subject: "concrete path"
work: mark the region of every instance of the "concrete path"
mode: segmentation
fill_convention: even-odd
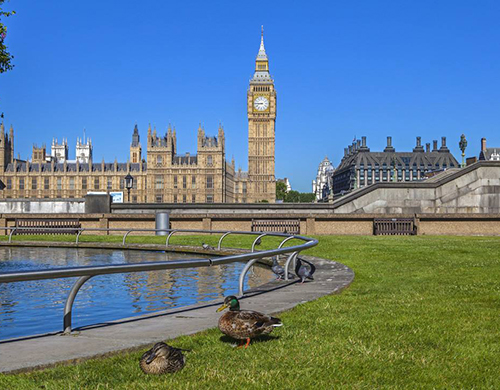
[[[195,305],[86,327],[77,329],[72,335],[64,335],[60,333],[21,338],[12,340],[0,341],[0,372],[7,373],[20,372],[49,367],[60,363],[69,364],[96,357],[104,356],[119,352],[135,350],[182,335],[192,334],[210,328],[216,327],[220,313],[216,313],[216,308],[221,305],[222,299]],[[245,297],[240,300],[242,309],[250,309],[270,314],[277,313],[328,294],[337,293],[351,284],[354,278],[354,271],[342,264],[309,256],[300,256],[316,264],[315,281],[300,284],[295,281],[274,281],[245,293]]]

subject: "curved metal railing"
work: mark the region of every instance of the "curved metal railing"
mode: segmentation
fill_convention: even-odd
[[[218,241],[217,249],[221,251],[223,239],[231,234],[258,236],[253,241],[251,249],[247,252],[205,259],[194,259],[152,262],[135,264],[119,264],[96,266],[70,267],[35,271],[19,271],[0,274],[0,283],[4,283],[61,278],[78,277],[68,295],[65,305],[63,321],[64,333],[70,333],[72,329],[72,306],[79,290],[87,280],[95,276],[107,274],[149,271],[182,268],[207,267],[237,262],[247,262],[239,277],[239,296],[244,296],[244,282],[247,272],[258,260],[273,256],[288,255],[285,265],[285,280],[288,280],[288,274],[289,266],[299,253],[316,245],[319,241],[306,237],[281,233],[261,232],[201,230],[189,229],[141,229],[119,228],[66,228],[72,232],[78,231],[75,240],[76,247],[78,247],[80,235],[84,232],[125,232],[122,239],[122,246],[126,248],[126,239],[129,234],[135,232],[157,232],[168,233],[165,243],[165,249],[169,247],[169,240],[174,233],[215,234],[222,234]],[[284,237],[277,248],[265,250],[255,251],[258,240],[268,237]],[[12,243],[12,236],[14,232],[33,231],[33,227],[0,227],[0,230],[10,230],[8,243]],[[285,242],[293,239],[297,239],[303,242],[298,245],[284,247]],[[37,228],[37,231],[53,231],[54,228]],[[65,229],[57,227],[59,232]]]

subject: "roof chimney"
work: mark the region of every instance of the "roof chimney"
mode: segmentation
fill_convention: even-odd
[[[361,144],[359,148],[360,151],[365,152],[369,152],[370,150],[366,145],[366,136],[362,136],[361,139]]]
[[[393,137],[389,136],[387,138],[387,145],[385,149],[384,148],[384,152],[395,152],[395,150],[393,146],[392,145],[392,138]]]
[[[426,143],[426,152],[429,153],[430,151],[430,143]]]
[[[413,152],[423,152],[424,150],[421,144],[421,137],[419,136],[417,137],[416,138],[416,145],[414,149],[413,148]]]
[[[448,152],[449,150],[446,145],[446,137],[441,137],[441,142],[442,140],[441,147],[439,150],[439,151],[444,152]]]
[[[432,150],[433,152],[438,150],[437,144],[437,140],[433,140],[433,148]]]
[[[481,151],[486,151],[486,138],[481,138]]]

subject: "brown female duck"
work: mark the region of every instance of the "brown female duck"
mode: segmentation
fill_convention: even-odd
[[[172,373],[181,370],[185,364],[185,358],[182,352],[184,350],[172,347],[162,342],[160,342],[155,344],[152,348],[144,353],[140,359],[140,367],[144,373],[157,375],[165,373]]]
[[[249,310],[240,310],[239,301],[235,296],[229,296],[225,298],[224,303],[217,311],[221,311],[229,307],[229,311],[223,314],[219,319],[218,326],[221,332],[234,339],[241,340],[239,347],[243,346],[245,339],[246,341],[245,348],[247,348],[251,339],[262,334],[269,334],[276,327],[283,325],[279,318],[275,318],[265,314]]]

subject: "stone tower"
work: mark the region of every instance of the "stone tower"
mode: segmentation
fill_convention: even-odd
[[[77,139],[75,157],[76,155],[76,160],[77,160],[81,163],[89,163],[90,159],[91,161],[93,156],[92,157],[93,150],[92,143],[90,138],[86,139],[85,138],[85,131],[84,134],[83,140],[78,137]]]
[[[57,139],[53,139],[52,141],[51,148],[51,153],[52,159],[56,162],[62,163],[67,160],[68,160],[68,145],[67,140],[63,138],[62,142],[63,143],[59,144]]]
[[[131,163],[140,163],[141,161],[141,154],[142,150],[141,147],[139,134],[137,124],[136,124],[133,131],[132,140],[130,147],[130,159]],[[149,127],[149,133],[150,131],[150,125]]]
[[[32,163],[45,163],[46,161],[46,145],[44,144],[40,147],[39,147],[35,144],[34,143],[32,150]]]
[[[14,149],[14,134],[12,125],[10,129],[8,136],[5,132],[3,121],[0,125],[0,172],[4,172],[6,167],[9,163],[13,163]]]
[[[275,202],[275,134],[276,106],[276,93],[273,80],[269,72],[268,58],[264,46],[263,29],[262,29],[260,49],[256,58],[255,72],[250,82],[247,94],[248,131],[248,151],[249,157],[248,170],[249,202],[257,202],[262,201]]]

